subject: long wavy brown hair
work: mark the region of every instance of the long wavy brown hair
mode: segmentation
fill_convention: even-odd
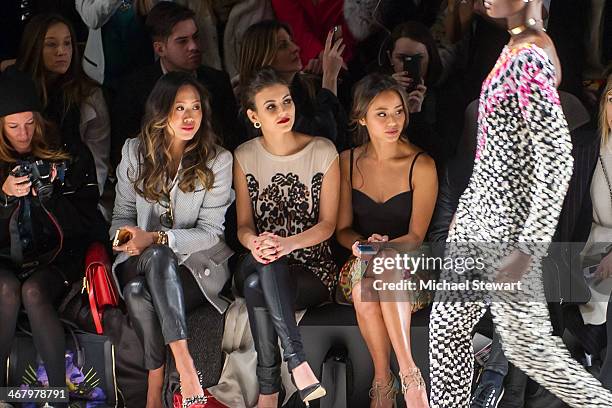
[[[24,29],[15,66],[19,70],[28,74],[35,82],[39,95],[44,107],[48,104],[50,90],[51,86],[60,88],[65,96],[64,101],[64,114],[68,111],[71,106],[79,106],[95,89],[97,84],[84,73],[82,66],[74,30],[70,22],[60,15],[54,14],[40,14],[33,17]],[[67,72],[51,83],[51,76],[45,67],[43,57],[43,51],[45,39],[48,29],[56,24],[64,24],[70,32],[72,47],[71,62]]]
[[[607,82],[601,97],[600,103],[599,116],[599,127],[600,133],[602,140],[601,142],[604,147],[609,143],[611,138],[612,130],[609,125],[607,114],[606,105],[608,99],[612,93],[612,74],[610,74],[607,79]]]
[[[31,143],[31,153],[35,158],[51,161],[61,161],[69,159],[69,155],[59,150],[52,147],[55,136],[55,130],[52,124],[45,120],[39,112],[33,112],[35,127]],[[0,162],[4,164],[0,168],[0,177],[4,180],[7,176],[6,172],[13,168],[17,161],[19,155],[13,147],[4,132],[6,117],[0,117],[0,131],[1,135],[0,142]]]
[[[158,80],[147,101],[141,132],[138,137],[140,142],[138,148],[138,172],[132,179],[134,183],[136,192],[149,201],[157,202],[168,197],[174,176],[171,172],[172,158],[170,148],[174,135],[168,123],[172,113],[176,96],[180,88],[184,86],[192,86],[197,90],[200,96],[202,113],[202,119],[200,127],[192,139],[187,142],[181,161],[182,167],[179,177],[179,188],[184,192],[193,192],[198,188],[211,189],[214,182],[214,175],[212,171],[207,165],[217,154],[217,138],[212,129],[209,96],[205,88],[191,75],[181,72],[171,72],[163,76]]]

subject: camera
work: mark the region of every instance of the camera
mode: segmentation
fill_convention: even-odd
[[[50,196],[53,190],[53,187],[51,181],[51,170],[53,165],[55,165],[59,175],[65,171],[65,162],[55,163],[48,162],[41,160],[36,161],[19,161],[17,169],[11,173],[13,176],[18,177],[28,176],[29,181],[32,183],[32,187],[38,196],[42,198],[46,198]]]

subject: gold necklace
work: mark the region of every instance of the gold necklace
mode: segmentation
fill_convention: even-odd
[[[538,22],[543,22],[543,20],[538,20],[533,18],[529,18],[525,24],[509,29],[508,32],[512,35],[516,36],[531,28],[534,28]],[[542,28],[542,31],[546,32],[546,29]]]

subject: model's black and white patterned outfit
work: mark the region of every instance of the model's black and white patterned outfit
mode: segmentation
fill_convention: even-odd
[[[515,48],[506,47],[483,85],[479,107],[478,143],[473,174],[457,208],[455,227],[450,230],[448,239],[450,255],[465,255],[464,250],[484,256],[487,268],[479,274],[472,272],[461,277],[454,271],[448,270],[443,273],[448,280],[483,278],[500,267],[498,262],[516,246],[533,254],[532,263],[522,280],[522,292],[501,291],[486,295],[479,292],[451,291],[437,293],[430,322],[431,408],[468,408],[473,370],[473,352],[470,334],[490,303],[496,329],[501,337],[504,351],[509,361],[572,407],[612,407],[612,394],[574,360],[558,337],[553,336],[548,310],[543,295],[540,260],[546,250],[529,243],[551,243],[572,171],[571,140],[555,86],[554,66],[544,51],[533,44],[525,44]],[[477,242],[491,244],[490,251]]]

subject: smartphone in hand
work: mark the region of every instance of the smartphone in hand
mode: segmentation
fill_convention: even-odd
[[[337,25],[332,28],[332,45],[336,43],[337,41],[338,40],[342,38],[342,27],[341,25]]]
[[[421,83],[421,63],[422,55],[418,54],[414,55],[405,55],[403,58],[403,70],[408,73],[408,75],[412,80],[412,84],[407,90],[408,94],[416,89],[417,85]]]
[[[128,231],[120,228],[116,231],[113,239],[112,244],[113,247],[117,247],[126,243],[132,238],[132,234]]]
[[[360,256],[371,256],[376,255],[377,251],[376,247],[370,244],[362,243],[364,244],[358,244],[357,247]]]
[[[592,265],[584,268],[583,271],[583,275],[588,279],[592,278],[597,277],[597,276],[596,272],[599,266],[597,263],[596,265]]]

